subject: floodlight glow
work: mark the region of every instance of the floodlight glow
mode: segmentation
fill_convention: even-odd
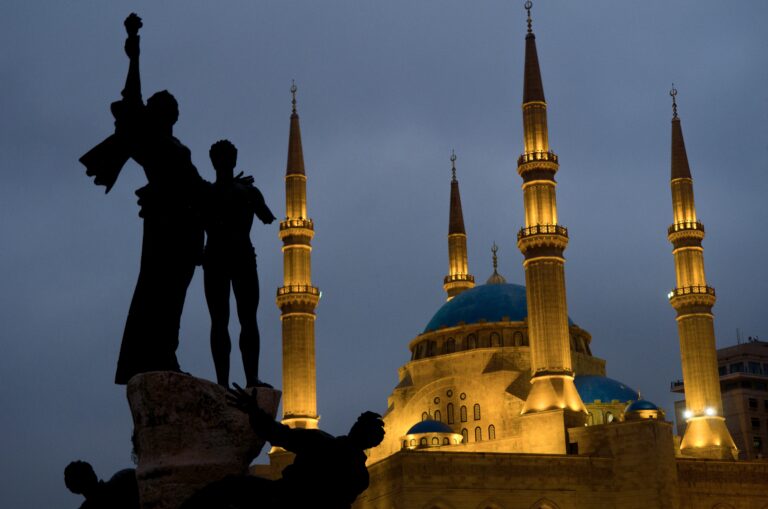
[[[707,407],[705,410],[705,414],[708,416],[712,416],[715,415],[715,409],[711,407]]]
[[[693,412],[691,410],[687,410],[687,408],[683,413],[684,418],[688,419],[692,417],[693,416]]]

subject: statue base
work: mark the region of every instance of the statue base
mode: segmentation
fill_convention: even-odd
[[[127,385],[127,395],[134,423],[133,444],[138,463],[136,472],[142,509],[174,509],[202,487],[230,475],[246,475],[251,462],[262,450],[264,442],[251,428],[246,414],[228,405],[226,401],[226,390],[217,384],[188,375],[172,372],[150,372],[134,376]],[[260,387],[255,389],[260,407],[274,417],[277,413],[281,392],[274,389]]]

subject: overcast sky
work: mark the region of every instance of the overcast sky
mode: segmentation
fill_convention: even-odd
[[[308,181],[309,214],[316,223],[312,278],[324,294],[317,311],[318,405],[323,429],[341,435],[363,409],[383,411],[411,342],[443,302],[442,278],[446,274],[450,150],[455,147],[468,238],[470,271],[482,282],[491,274],[490,244],[499,244],[500,271],[510,282],[523,283],[524,275],[514,236],[523,222],[522,194],[515,160],[522,150],[521,103],[525,23],[523,1],[467,0],[228,1],[40,2],[5,0],[0,18],[0,343],[0,507],[77,507],[81,499],[65,491],[62,470],[71,459],[88,459],[102,478],[130,465],[131,419],[123,388],[112,384],[119,345],[138,270],[141,234],[134,190],[146,183],[140,168],[129,162],[109,196],[87,178],[77,158],[112,131],[109,103],[119,98],[127,68],[122,21],[132,9],[142,15],[142,78],[145,95],[168,88],[181,104],[176,136],[189,147],[201,176],[214,179],[206,151],[212,142],[227,137],[239,147],[239,169],[252,173],[275,214],[282,217],[291,79],[296,78]],[[718,289],[715,322],[718,346],[735,344],[736,331],[768,337],[765,221],[768,217],[768,3],[762,1],[539,1],[532,10],[548,108],[551,147],[560,157],[558,200],[560,221],[570,229],[566,268],[569,315],[593,335],[593,354],[607,360],[608,375],[626,383],[673,413],[669,382],[681,376],[676,324],[665,294],[675,285],[673,261],[665,229],[672,222],[669,185],[671,85],[674,80],[695,187],[697,211],[708,232],[704,243],[708,283]],[[281,386],[279,314],[273,299],[282,277],[282,259],[276,225],[253,225],[261,280],[262,377]],[[187,294],[179,354],[183,369],[203,378],[215,378],[208,345],[209,321],[198,270]],[[239,359],[233,356],[234,380],[243,380]]]

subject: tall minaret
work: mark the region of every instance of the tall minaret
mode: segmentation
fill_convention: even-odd
[[[281,311],[283,350],[283,423],[296,428],[317,428],[315,345],[315,310],[321,294],[311,281],[311,240],[314,236],[313,221],[307,217],[306,192],[306,179],[298,114],[296,110],[296,85],[291,84],[292,104],[286,176],[286,218],[280,224],[279,238],[283,241],[284,267],[284,285],[277,290],[277,304]]]
[[[444,287],[449,301],[458,294],[474,287],[474,277],[468,272],[467,244],[458,181],[456,177],[456,156],[453,150],[451,155],[452,171],[451,185],[448,240],[449,266],[449,272],[444,279]]]
[[[676,277],[676,287],[669,295],[670,303],[676,311],[681,353],[685,395],[687,427],[681,445],[681,451],[687,455],[725,459],[736,458],[737,449],[726,427],[723,412],[717,361],[712,309],[716,299],[714,288],[708,286],[705,277],[702,241],[705,235],[704,227],[697,219],[694,201],[693,184],[687,157],[676,101],[677,90],[673,87],[670,93],[673,103],[671,158],[671,186],[674,223],[668,228],[668,239],[672,243]]]
[[[559,170],[558,158],[549,148],[545,101],[530,13],[532,2],[527,0],[525,7],[528,12],[526,43],[523,105],[524,152],[518,160],[518,173],[522,177],[525,212],[525,227],[518,232],[518,246],[524,256],[532,378],[531,390],[522,410],[522,414],[557,409],[567,409],[586,414],[586,409],[574,385],[567,312],[563,253],[568,243],[567,229],[558,224],[555,187],[555,173]]]

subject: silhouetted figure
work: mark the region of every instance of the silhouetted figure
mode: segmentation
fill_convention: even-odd
[[[260,339],[257,321],[257,310],[259,302],[259,286],[255,251],[250,239],[250,231],[255,214],[264,224],[271,224],[276,218],[267,206],[261,192],[248,181],[233,177],[237,158],[237,148],[227,140],[221,140],[211,146],[209,154],[216,173],[216,182],[209,187],[204,206],[204,222],[207,238],[203,260],[205,294],[211,318],[210,340],[218,383],[228,388],[231,344],[228,328],[230,309],[230,285],[234,292],[238,317],[241,328],[239,343],[246,379],[246,385],[251,387],[265,385],[258,378]]]
[[[144,170],[149,184],[137,191],[144,227],[140,272],[126,323],[115,380],[119,384],[125,384],[133,375],[149,371],[180,371],[176,356],[180,319],[187,289],[195,268],[202,261],[203,231],[199,213],[199,203],[205,190],[205,184],[192,163],[190,150],[173,136],[173,126],[178,118],[178,103],[168,91],[157,92],[143,104],[139,70],[139,29],[143,24],[138,16],[132,14],[124,21],[128,36],[124,49],[129,58],[129,70],[121,100],[112,104],[111,109],[115,119],[115,133],[79,159],[87,168],[87,175],[94,176],[96,185],[104,185],[109,192],[127,159],[132,157]]]
[[[138,486],[135,474],[135,469],[126,469],[118,471],[106,482],[99,480],[90,464],[83,461],[76,461],[70,463],[65,469],[64,474],[66,487],[73,493],[83,495],[86,499],[79,508],[84,509],[139,509],[139,499]]]
[[[250,476],[230,477],[211,484],[182,505],[182,509],[265,508],[290,508],[321,507],[325,509],[348,509],[369,484],[365,450],[380,444],[384,436],[384,425],[380,415],[372,412],[365,412],[359,417],[346,436],[335,437],[318,429],[306,429],[292,428],[278,422],[259,408],[256,399],[235,384],[236,390],[230,390],[229,403],[248,413],[253,430],[273,445],[296,454],[294,462],[283,470],[281,479],[274,481]]]

